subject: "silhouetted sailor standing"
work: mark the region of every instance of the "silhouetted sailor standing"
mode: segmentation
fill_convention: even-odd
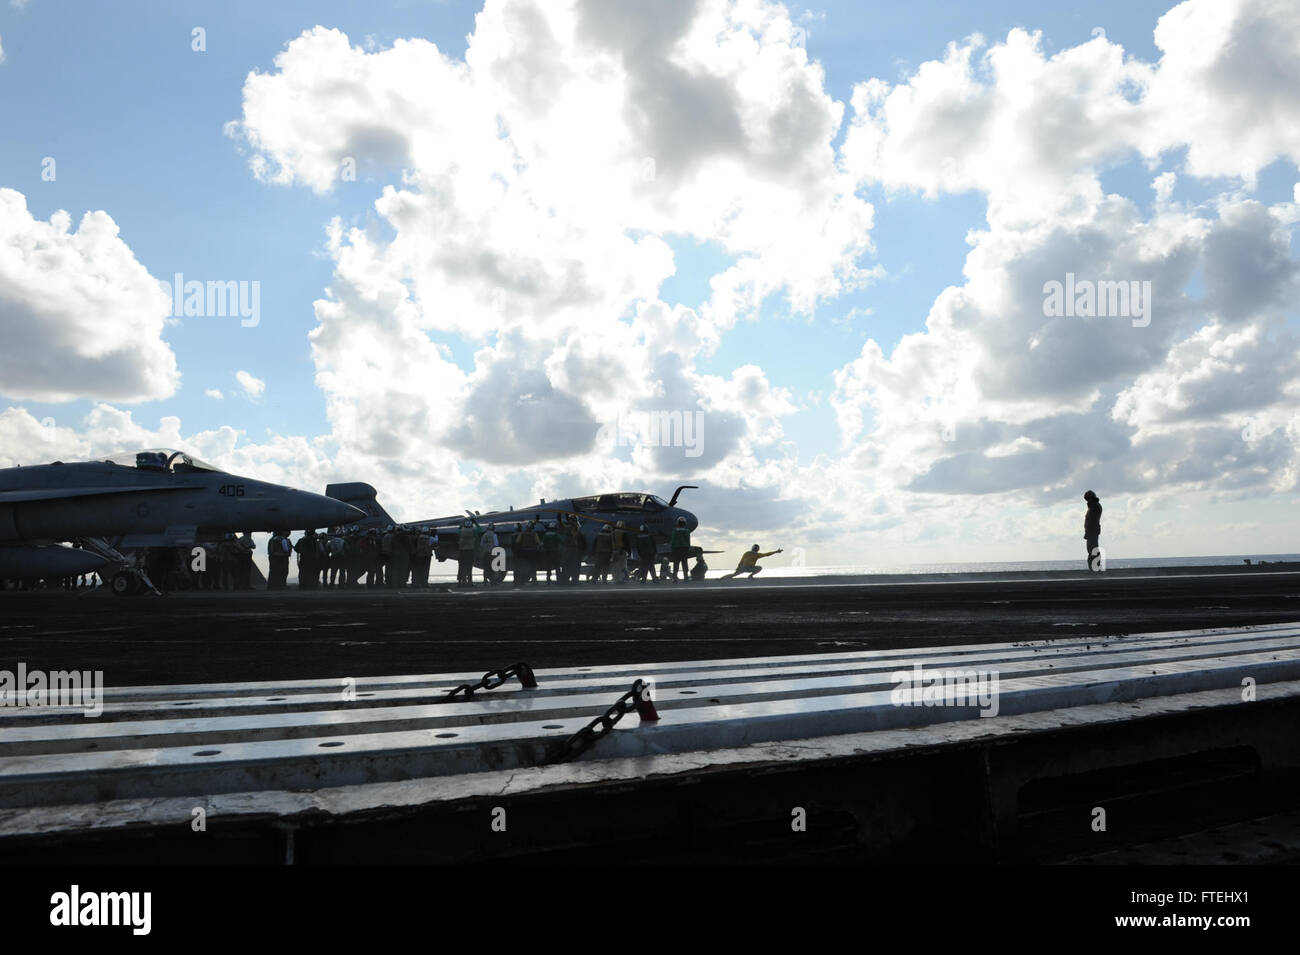
[[[477,552],[478,539],[474,532],[474,528],[469,520],[463,520],[461,526],[457,542],[458,552],[458,569],[457,586],[473,587],[472,573]]]
[[[256,548],[250,531],[245,531],[238,541],[238,580],[237,589],[244,590],[252,590],[253,554]]]
[[[412,586],[419,588],[427,588],[431,562],[433,554],[433,538],[430,532],[424,528],[416,528],[414,546],[414,559],[412,575]]]
[[[1090,570],[1094,568],[1094,558],[1098,563],[1098,569],[1104,568],[1101,557],[1098,541],[1100,533],[1100,520],[1103,509],[1097,496],[1091,489],[1084,493],[1084,498],[1087,503],[1087,511],[1085,519],[1084,534],[1087,551],[1088,566]]]
[[[290,555],[294,551],[289,538],[289,531],[280,530],[275,532],[268,542],[268,551],[269,569],[267,590],[285,589],[287,585],[287,576],[289,565]]]
[[[300,590],[315,589],[319,583],[319,568],[317,560],[318,547],[315,529],[307,529],[293,547],[298,556],[298,586]]]

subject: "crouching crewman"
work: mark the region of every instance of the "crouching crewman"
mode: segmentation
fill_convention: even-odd
[[[749,579],[753,579],[754,575],[763,570],[762,566],[758,564],[758,560],[776,554],[782,553],[783,549],[759,553],[759,544],[754,544],[749,552],[744,553],[735,571],[729,574],[725,575],[720,579],[727,579],[736,577],[742,574],[749,574]]]

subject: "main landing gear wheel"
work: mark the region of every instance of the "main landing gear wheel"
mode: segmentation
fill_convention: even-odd
[[[111,579],[110,585],[114,594],[118,596],[132,595],[140,592],[143,583],[134,571],[121,571]]]

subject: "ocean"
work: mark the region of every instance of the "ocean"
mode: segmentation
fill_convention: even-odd
[[[988,573],[1004,572],[1088,570],[1083,559],[1069,560],[982,562],[851,564],[795,567],[788,564],[788,555],[782,554],[764,560],[759,578],[811,577],[841,575],[908,575]],[[1193,556],[1189,557],[1107,558],[1107,569],[1233,565],[1241,565],[1246,559],[1255,564],[1263,562],[1300,562],[1300,554],[1285,554]],[[455,579],[455,561],[442,564],[434,563],[430,574],[432,580]],[[709,566],[709,580],[731,571],[734,567],[729,558],[728,563],[711,562]],[[725,555],[708,555],[715,561]],[[479,581],[480,575],[476,570],[475,579]]]
[[[1085,561],[1081,558],[1070,560],[926,563],[922,564],[865,564],[793,567],[764,562],[763,577],[788,577],[846,575],[956,574],[1035,571],[1088,570]],[[1300,554],[1285,554],[1192,556],[1188,557],[1116,558],[1107,556],[1107,569],[1240,565],[1248,560],[1255,565],[1264,562],[1300,562]],[[782,554],[769,561],[779,560]],[[718,568],[711,564],[711,571]]]

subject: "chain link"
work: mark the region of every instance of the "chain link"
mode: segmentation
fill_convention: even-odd
[[[639,678],[619,699],[602,714],[561,744],[546,762],[551,763],[565,762],[573,759],[590,749],[600,739],[607,735],[626,714],[637,709],[637,700],[642,699],[649,685]]]
[[[523,686],[527,688],[535,688],[537,684],[531,667],[526,663],[521,662],[506,668],[487,672],[476,684],[462,684],[449,691],[439,702],[452,702],[462,696],[468,699],[477,691],[481,689],[489,690],[498,688],[514,676],[518,676]]]

